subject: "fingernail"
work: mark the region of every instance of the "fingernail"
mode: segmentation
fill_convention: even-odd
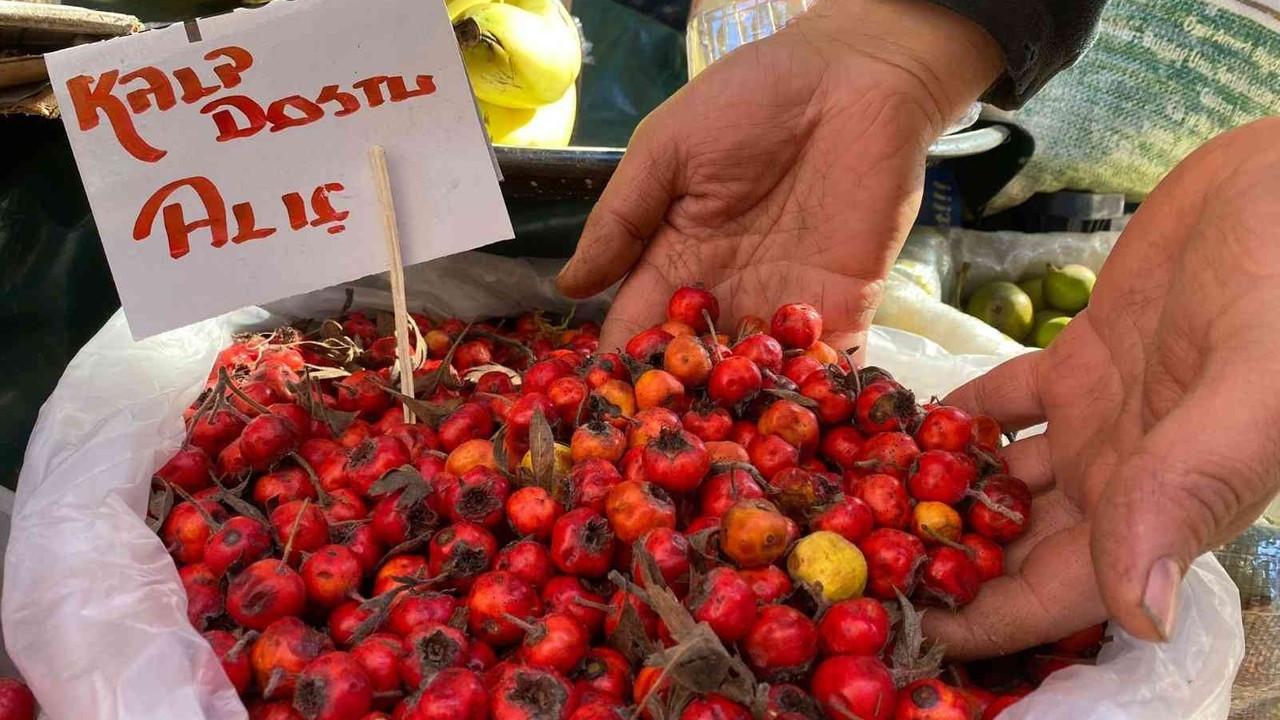
[[[1143,597],[1143,609],[1155,626],[1163,641],[1168,642],[1172,637],[1177,616],[1180,593],[1180,585],[1183,575],[1182,566],[1175,557],[1167,556],[1156,561],[1149,573]]]
[[[557,274],[556,279],[557,283],[563,282],[572,264],[572,258],[571,260],[566,261]]]

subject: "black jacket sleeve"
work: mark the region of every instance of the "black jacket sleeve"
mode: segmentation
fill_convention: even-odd
[[[1003,109],[1014,109],[1019,107],[1055,75],[1075,62],[1088,46],[1106,0],[930,0],[972,20],[985,29],[1003,49],[1006,59],[1006,74],[991,88],[983,99]]]

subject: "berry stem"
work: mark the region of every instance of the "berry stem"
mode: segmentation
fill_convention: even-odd
[[[303,517],[310,504],[310,498],[305,498],[301,507],[293,522],[283,550],[282,563],[277,569],[277,574],[283,574],[280,569],[287,566],[291,552],[293,543],[300,526]]]
[[[847,375],[852,377],[854,384],[854,391],[855,397],[862,392],[862,384],[860,374],[852,356],[860,347],[855,347],[850,350],[842,351],[842,354],[849,366],[849,370]]]
[[[503,613],[504,619],[522,629],[527,633],[532,634],[538,630],[538,625],[527,621],[510,613]]]
[[[711,474],[716,474],[728,471],[740,471],[747,474],[760,485],[763,490],[772,495],[777,494],[781,491],[765,479],[758,469],[753,465],[736,461],[726,461],[712,463]]]
[[[460,338],[466,335],[492,340],[496,343],[504,345],[513,349],[525,356],[525,358],[532,361],[536,361],[536,357],[532,351],[523,344],[518,341],[490,332],[477,330],[469,330],[460,335]]]
[[[603,612],[608,612],[612,609],[607,605],[588,600],[577,596],[573,596],[572,601],[576,604],[588,608]]]
[[[310,482],[315,490],[319,501],[323,507],[327,507],[332,504],[332,498],[329,494],[323,487],[317,474],[312,466],[297,451],[293,451],[289,455],[306,473]]]
[[[996,502],[989,497],[984,492],[970,488],[966,492],[966,496],[974,498],[988,509],[1001,515],[1010,521],[1021,524],[1026,521],[1024,517],[1021,513],[1004,506]]]
[[[264,700],[269,700],[286,676],[286,671],[282,668],[277,667],[273,669],[265,686],[262,692],[262,696]]]
[[[217,398],[225,393],[225,382],[221,375],[215,385],[201,403],[189,423],[181,448],[189,447],[195,428],[207,413],[211,414],[216,411]]]
[[[922,526],[922,530],[928,535],[931,540],[940,544],[965,553],[970,559],[974,559],[974,553],[970,548],[937,533],[933,528],[926,526]]]
[[[226,381],[226,387],[235,395],[260,414],[266,415],[270,415],[271,411],[266,407],[249,396],[231,381],[225,368],[219,368],[219,379],[220,383]]]
[[[180,487],[162,479],[161,481],[167,485],[184,501],[189,503],[194,507],[211,530],[215,532],[221,529],[221,524],[216,521],[203,505],[185,490]]]
[[[635,595],[646,603],[651,605],[648,598],[648,594],[645,590],[629,580],[616,570],[611,570],[607,576],[609,580],[622,590]]]
[[[259,633],[252,630],[247,630],[243,635],[238,638],[236,643],[230,648],[224,656],[225,659],[234,661],[247,646],[258,638]]]
[[[701,312],[703,317],[707,324],[712,341],[712,348],[715,354],[715,358],[717,363],[723,360],[723,354],[720,347],[720,344],[714,323],[708,311],[704,308]]]

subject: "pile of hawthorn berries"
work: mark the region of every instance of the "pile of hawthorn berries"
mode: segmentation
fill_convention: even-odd
[[[946,684],[921,642],[912,602],[955,607],[972,602],[982,583],[1003,573],[1002,545],[1023,535],[1032,509],[1028,486],[1006,473],[997,423],[934,403],[918,407],[912,394],[879,368],[854,368],[849,357],[822,342],[822,317],[808,304],[783,305],[769,321],[741,318],[733,338],[716,332],[719,304],[704,288],[686,286],[670,298],[667,322],[634,336],[622,353],[597,352],[599,326],[529,314],[505,323],[438,322],[414,314],[414,396],[399,395],[394,337],[358,311],[315,325],[241,337],[220,353],[204,391],[187,410],[187,440],[156,474],[151,520],[178,565],[192,623],[206,637],[255,720],[597,720],[644,717],[654,720],[954,720],[989,718],[1030,688],[1011,684],[1000,697],[952,672]],[[1089,655],[1092,646],[1050,656],[1061,665]],[[736,678],[707,690],[707,676]]]

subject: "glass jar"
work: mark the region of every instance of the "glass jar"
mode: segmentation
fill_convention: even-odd
[[[713,62],[734,49],[777,32],[791,20],[805,12],[817,0],[704,0],[694,2],[691,8],[686,37],[689,79],[693,78]]]
[[[691,8],[686,37],[688,75],[691,80],[712,63],[738,47],[776,33],[815,4],[819,0],[695,0]],[[963,117],[947,130],[945,134],[955,133],[968,127],[976,121],[982,106],[976,102]]]

